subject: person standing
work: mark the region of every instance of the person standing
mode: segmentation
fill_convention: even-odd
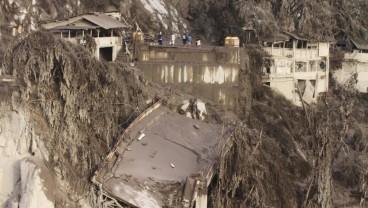
[[[185,32],[184,35],[182,36],[182,40],[184,47],[186,45],[187,41],[187,36]]]
[[[190,47],[191,46],[192,40],[192,36],[189,34],[187,37],[187,43]]]
[[[201,42],[200,38],[197,38],[196,43],[196,47],[200,47],[199,48],[201,47]]]
[[[172,34],[171,37],[170,45],[172,46],[176,45],[175,44],[176,35],[174,34]]]
[[[163,45],[163,36],[161,32],[160,32],[158,36],[158,41],[159,45]]]

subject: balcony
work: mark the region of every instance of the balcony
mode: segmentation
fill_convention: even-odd
[[[352,52],[354,53],[345,53],[345,60],[350,60],[348,59],[355,60],[361,62],[368,62],[368,53]]]
[[[277,48],[265,47],[264,50],[272,56],[277,57],[283,57],[299,59],[313,59],[318,57],[318,50],[316,49],[298,49],[300,48],[295,49],[295,58],[294,56],[293,49],[291,48]]]

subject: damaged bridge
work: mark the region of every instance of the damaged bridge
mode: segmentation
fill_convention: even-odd
[[[210,124],[195,120],[171,111],[159,101],[141,114],[126,130],[115,147],[110,153],[102,167],[96,173],[93,178],[93,182],[101,188],[106,196],[116,199],[132,207],[186,207],[207,208],[207,190],[214,174],[216,162],[227,139],[231,136],[222,125]]]

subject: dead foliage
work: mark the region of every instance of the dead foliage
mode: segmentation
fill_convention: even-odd
[[[27,109],[34,123],[34,128],[40,136],[45,146],[44,153],[47,164],[57,172],[59,177],[68,182],[67,188],[77,193],[74,198],[85,193],[89,188],[91,175],[102,162],[105,156],[123,130],[133,118],[146,108],[147,100],[150,100],[149,83],[143,78],[141,73],[123,64],[109,63],[97,61],[85,48],[55,38],[50,34],[42,32],[36,32],[18,43],[8,51],[5,57],[5,73],[16,76],[20,85],[20,101],[23,107]]]
[[[215,184],[210,187],[210,207],[290,207],[297,207],[297,197],[293,182],[290,178],[294,177],[287,171],[286,164],[287,158],[283,155],[279,146],[273,139],[265,135],[263,131],[250,130],[245,126],[239,126],[235,132],[232,147],[227,151],[223,152],[218,173]]]

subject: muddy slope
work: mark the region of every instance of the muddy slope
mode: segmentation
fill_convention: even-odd
[[[219,171],[214,184],[210,189],[210,198],[209,203],[214,207],[346,207],[359,206],[366,207],[367,175],[367,131],[368,117],[365,111],[368,107],[367,96],[356,92],[353,87],[356,81],[352,80],[344,86],[332,86],[330,92],[321,96],[318,104],[301,108],[296,107],[268,88],[264,88],[262,93],[254,99],[250,116],[235,130],[233,146],[224,152],[219,167]]]
[[[123,64],[112,64],[97,61],[86,49],[52,37],[48,34],[38,32],[32,34],[27,38],[21,41],[7,54],[5,64],[5,74],[12,74],[17,77],[20,87],[20,94],[18,98],[18,103],[29,112],[34,126],[47,151],[43,153],[48,164],[57,174],[59,178],[67,182],[65,189],[73,189],[78,195],[85,194],[89,189],[91,175],[96,169],[112,146],[125,126],[151,103],[156,95],[149,90],[154,89],[145,80],[140,73]]]

